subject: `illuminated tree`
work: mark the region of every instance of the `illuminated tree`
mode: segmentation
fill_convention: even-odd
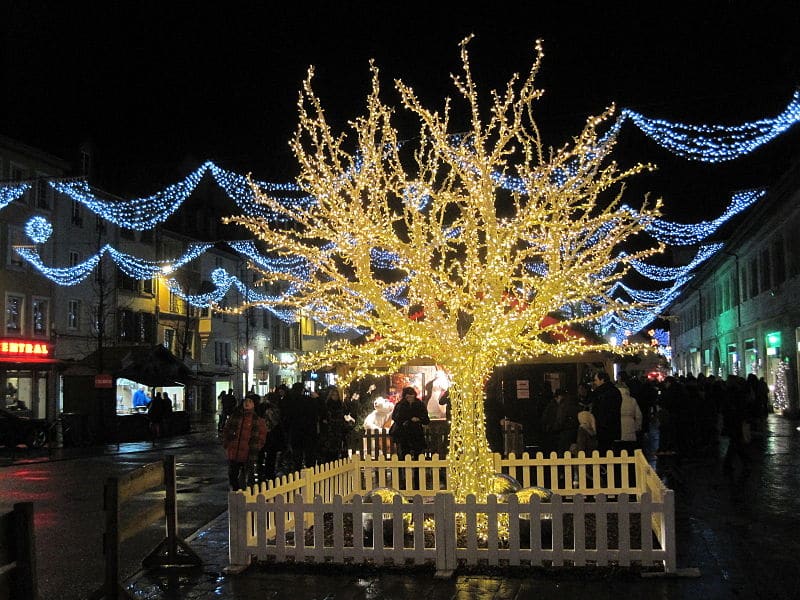
[[[451,102],[448,98],[439,112],[425,108],[411,88],[399,80],[394,83],[404,109],[420,123],[413,141],[402,141],[393,124],[394,110],[380,100],[379,70],[371,64],[372,84],[364,115],[350,123],[350,135],[334,132],[312,87],[312,68],[299,95],[299,124],[291,145],[300,165],[299,184],[316,202],[306,206],[286,206],[256,189],[259,201],[292,221],[294,226],[271,226],[266,219],[244,216],[231,219],[248,227],[275,254],[288,258],[303,257],[308,272],[263,270],[264,282],[288,281],[289,293],[260,303],[285,306],[314,317],[329,327],[352,327],[366,332],[366,343],[332,342],[323,351],[303,357],[309,369],[334,364],[348,365],[349,380],[425,357],[444,366],[453,378],[449,484],[460,499],[470,492],[484,498],[491,488],[492,461],[485,434],[483,402],[484,384],[494,367],[527,357],[566,355],[609,348],[566,333],[565,326],[593,322],[599,316],[620,308],[605,293],[625,272],[627,263],[661,250],[657,247],[618,256],[620,245],[642,229],[642,223],[657,215],[658,204],[636,212],[620,209],[621,181],[645,166],[622,171],[607,156],[613,140],[600,140],[596,130],[613,111],[589,119],[582,132],[563,148],[546,150],[532,117],[532,104],[542,94],[533,84],[544,52],[537,43],[535,61],[527,77],[513,76],[502,93],[491,92],[488,112],[482,111],[467,52],[468,39],[461,43],[462,75],[451,78],[467,109],[468,129],[456,136],[451,129]]]

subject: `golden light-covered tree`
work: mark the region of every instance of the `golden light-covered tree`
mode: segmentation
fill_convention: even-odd
[[[301,168],[297,182],[316,202],[290,207],[256,189],[258,200],[293,223],[291,227],[271,225],[268,220],[245,215],[231,220],[247,226],[275,255],[304,258],[309,273],[263,271],[264,282],[288,282],[292,293],[274,302],[312,316],[329,327],[353,327],[366,332],[366,343],[339,341],[303,358],[308,369],[344,363],[349,380],[424,358],[444,366],[451,376],[450,485],[459,499],[472,492],[482,499],[491,491],[492,463],[484,428],[484,385],[494,367],[523,358],[550,355],[555,357],[611,347],[564,334],[563,326],[591,322],[603,314],[621,308],[605,294],[626,271],[626,264],[661,250],[656,247],[618,257],[620,245],[641,230],[643,221],[657,216],[658,204],[633,212],[619,209],[623,179],[645,167],[641,164],[624,171],[608,158],[612,141],[600,141],[597,129],[613,111],[589,119],[581,133],[561,149],[545,149],[532,115],[534,101],[542,94],[533,83],[544,53],[537,42],[535,62],[526,77],[512,76],[504,91],[490,93],[485,112],[470,67],[466,39],[461,43],[462,75],[452,77],[458,99],[467,111],[468,129],[455,136],[450,123],[455,104],[447,98],[438,112],[424,107],[410,86],[396,80],[401,107],[420,123],[412,136],[401,138],[393,123],[394,110],[382,101],[378,69],[372,65],[372,86],[363,115],[351,123],[347,132],[334,132],[312,87],[312,68],[299,95],[299,124],[291,145]],[[561,313],[561,322],[546,317]]]

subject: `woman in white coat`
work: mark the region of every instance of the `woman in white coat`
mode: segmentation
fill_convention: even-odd
[[[626,449],[630,454],[634,450],[639,447],[639,434],[642,428],[642,422],[643,418],[637,400],[631,396],[630,391],[625,383],[620,382],[616,384],[622,396],[622,401],[620,409],[621,429],[621,440],[620,449]]]

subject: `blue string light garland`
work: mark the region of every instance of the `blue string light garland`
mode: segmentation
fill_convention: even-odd
[[[206,173],[210,173],[216,182],[245,214],[280,222],[289,220],[286,215],[278,214],[256,201],[247,177],[222,169],[208,160],[182,180],[151,196],[123,201],[105,200],[94,194],[86,181],[48,181],[53,189],[80,203],[107,221],[124,228],[138,230],[152,229],[172,215],[191,194]],[[688,159],[715,163],[739,158],[780,135],[800,120],[800,91],[796,91],[786,109],[778,116],[730,127],[719,125],[691,125],[650,118],[625,108],[603,141],[617,134],[623,123],[630,120],[646,135],[671,152]],[[630,261],[631,266],[642,275],[656,281],[675,281],[671,287],[655,291],[634,290],[620,283],[610,290],[609,297],[622,291],[635,301],[658,305],[655,310],[634,308],[610,313],[599,320],[600,330],[635,330],[644,326],[676,297],[694,269],[721,248],[721,243],[702,246],[693,260],[683,267],[658,267],[638,261]],[[15,251],[44,275],[59,285],[74,285],[86,278],[107,252],[123,272],[137,279],[148,279],[171,272],[205,252],[213,244],[198,244],[173,261],[150,261],[126,254],[106,245],[95,255],[72,267],[46,267],[35,249],[21,247]],[[749,207],[765,194],[764,189],[736,193],[724,213],[715,220],[693,224],[681,224],[654,218],[644,223],[645,230],[659,241],[672,245],[698,244],[716,231],[724,222]],[[231,287],[235,287],[248,301],[272,301],[276,298],[260,294],[223,270],[217,269],[211,274],[216,290],[200,295],[183,294],[175,280],[171,280],[175,293],[196,306],[209,306],[220,301]],[[233,249],[267,271],[289,273],[301,280],[309,281],[311,269],[304,259],[297,257],[269,257],[261,254],[252,241],[228,242]],[[317,201],[292,183],[281,184],[253,181],[261,188],[271,193],[290,194],[274,197],[291,210],[304,210]],[[571,178],[580,177],[580,162],[577,158],[565,166],[553,169],[546,177],[550,185],[565,186]],[[44,243],[52,234],[52,226],[42,216],[35,216],[26,225],[26,234],[35,243]],[[32,188],[28,182],[0,186],[0,210]],[[396,254],[375,248],[371,252],[374,269],[394,269],[400,267]],[[520,179],[495,173],[494,179],[501,187],[525,194],[528,188]],[[409,186],[404,199],[423,211],[428,201],[428,193]],[[386,296],[394,302],[403,303],[407,285],[405,280],[387,287]],[[291,311],[273,311],[280,319],[292,321],[297,316]],[[534,273],[543,274],[544,265],[531,264],[527,267]],[[458,228],[447,232],[447,238],[459,235]],[[621,210],[637,213],[630,206],[622,206]],[[357,159],[352,168],[364,167]],[[604,151],[602,143],[596,151]]]

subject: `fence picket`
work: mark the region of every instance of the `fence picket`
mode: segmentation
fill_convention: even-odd
[[[573,522],[573,546],[574,550],[573,561],[575,566],[585,566],[587,558],[586,537],[586,505],[584,497],[581,493],[572,498]]]
[[[618,506],[618,559],[620,566],[630,566],[631,562],[631,535],[630,518],[628,502],[628,496],[625,493],[617,498]]]

